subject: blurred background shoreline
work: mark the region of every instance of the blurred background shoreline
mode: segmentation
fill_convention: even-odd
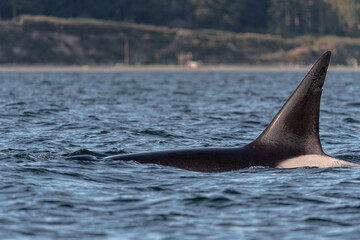
[[[61,69],[102,69],[107,71],[164,69],[166,70],[203,69],[291,69],[295,70],[308,67],[324,52],[330,49],[333,53],[331,65],[343,69],[357,70],[360,59],[360,2],[356,0],[256,0],[243,0],[239,1],[223,0],[110,0],[99,1],[91,0],[64,0],[60,1],[36,0],[1,0],[0,5],[0,65],[2,69],[22,69],[26,68]]]
[[[8,69],[41,68],[75,68],[80,69],[97,67],[110,70],[117,69],[132,69],[136,70],[149,69],[209,69],[213,68],[222,69],[251,69],[268,68],[277,70],[307,68],[319,55],[328,50],[333,51],[332,66],[339,65],[339,68],[353,70],[358,68],[358,58],[360,54],[360,38],[340,36],[324,35],[319,36],[311,35],[304,35],[289,37],[277,35],[254,33],[237,33],[221,30],[172,28],[160,26],[80,18],[71,19],[43,16],[22,15],[13,20],[0,20],[0,62],[1,70]]]

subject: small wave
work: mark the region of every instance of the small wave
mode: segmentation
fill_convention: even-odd
[[[337,155],[334,157],[344,160],[348,160],[359,161],[360,159],[360,155]]]
[[[360,205],[356,205],[352,206],[346,205],[347,206],[336,207],[328,208],[335,211],[341,210],[344,211],[354,212],[354,211],[358,212],[360,209]]]
[[[36,114],[41,115],[53,114],[54,113],[66,110],[69,110],[67,109],[51,108],[44,108],[46,109],[42,109],[38,110]]]
[[[290,199],[292,201],[297,201],[302,203],[306,203],[321,204],[328,204],[328,202],[316,199],[307,198],[297,197],[289,196],[288,199]]]
[[[128,198],[120,197],[122,198],[118,198],[111,201],[111,202],[115,203],[119,203],[132,202],[138,202],[142,201],[142,199],[136,198]]]
[[[360,121],[352,118],[346,118],[342,120],[345,122],[348,123],[360,123]]]
[[[78,150],[69,154],[69,155],[66,156],[69,157],[77,155],[89,155],[97,157],[105,157],[106,155],[95,152],[85,149],[82,149]]]
[[[7,106],[19,106],[26,105],[26,103],[21,101],[19,102],[11,103],[4,105]]]
[[[184,199],[185,203],[192,205],[193,204],[198,204],[205,203],[206,205],[210,203],[215,204],[221,204],[231,202],[233,201],[229,198],[223,196],[207,197],[199,196],[195,196],[197,197],[186,198]]]
[[[236,195],[241,195],[241,193],[240,192],[233,189],[226,189],[222,192],[225,194]]]
[[[138,134],[144,135],[142,134],[157,136],[166,138],[177,137],[182,137],[180,136],[173,135],[164,130],[158,130],[149,128],[149,129],[142,130],[140,131],[135,132]]]
[[[36,175],[46,175],[54,173],[56,171],[52,171],[48,169],[39,167],[22,167],[18,169],[18,171],[23,173],[25,172],[29,172]]]
[[[358,107],[360,107],[360,102],[356,102],[352,103],[348,103],[347,106]]]
[[[258,125],[262,123],[258,121],[254,121],[248,120],[249,121],[244,121],[245,124]]]
[[[343,226],[353,226],[350,224],[338,221],[336,221],[329,219],[322,218],[310,217],[305,220],[306,222],[310,222],[320,224],[327,225],[329,224]]]
[[[17,153],[11,156],[14,157],[12,158],[22,161],[26,160],[27,161],[33,161],[33,162],[37,160],[35,157],[27,153]]]
[[[145,191],[154,192],[152,191],[159,192],[160,192],[168,190],[168,188],[164,188],[159,186],[150,186],[148,187],[144,187],[146,188],[140,187],[134,188],[135,190],[142,191],[142,192]]]
[[[154,221],[169,221],[174,219],[186,217],[187,218],[194,218],[197,216],[195,215],[188,214],[173,212],[169,212],[171,213],[157,214],[152,217],[153,222]]]

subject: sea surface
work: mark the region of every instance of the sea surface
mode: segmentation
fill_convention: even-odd
[[[221,173],[199,173],[150,164],[116,161],[69,161],[65,157],[76,154],[88,154],[99,156],[173,149],[205,147],[240,147],[257,137],[272,119],[305,75],[304,72],[120,72],[107,73],[96,72],[92,73],[0,73],[0,239],[235,239],[360,239],[360,168],[309,168],[287,169],[253,168]],[[324,150],[332,156],[360,164],[360,72],[329,72],[324,88],[321,106],[320,133]]]

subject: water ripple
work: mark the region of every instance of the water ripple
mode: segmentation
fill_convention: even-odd
[[[305,73],[247,73],[243,72],[215,73],[184,72],[178,73],[144,72],[140,73],[0,73],[0,104],[2,108],[0,130],[0,239],[248,239],[358,239],[360,218],[358,213],[360,208],[359,169],[353,168],[326,169],[322,168],[276,169],[257,167],[222,173],[196,173],[168,167],[110,160],[104,161],[68,161],[66,157],[80,154],[93,156],[97,158],[117,154],[192,147],[227,147],[242,146],[258,136],[271,120]],[[336,73],[330,72],[323,92],[320,121],[320,132],[324,150],[330,155],[360,164],[360,136],[359,127],[360,103],[356,101],[358,73]]]

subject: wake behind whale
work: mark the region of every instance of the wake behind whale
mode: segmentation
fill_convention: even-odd
[[[297,88],[261,135],[257,139],[241,148],[211,148],[189,149],[118,155],[103,158],[106,160],[119,160],[128,161],[132,160],[141,163],[151,163],[175,167],[192,171],[207,172],[217,172],[228,171],[257,166],[280,168],[311,167],[341,167],[360,166],[356,164],[333,158],[325,154],[322,149],[319,134],[319,122],[320,100],[331,53],[326,51],[314,65]],[[97,160],[94,156],[84,155],[78,155],[67,158],[74,160]]]

